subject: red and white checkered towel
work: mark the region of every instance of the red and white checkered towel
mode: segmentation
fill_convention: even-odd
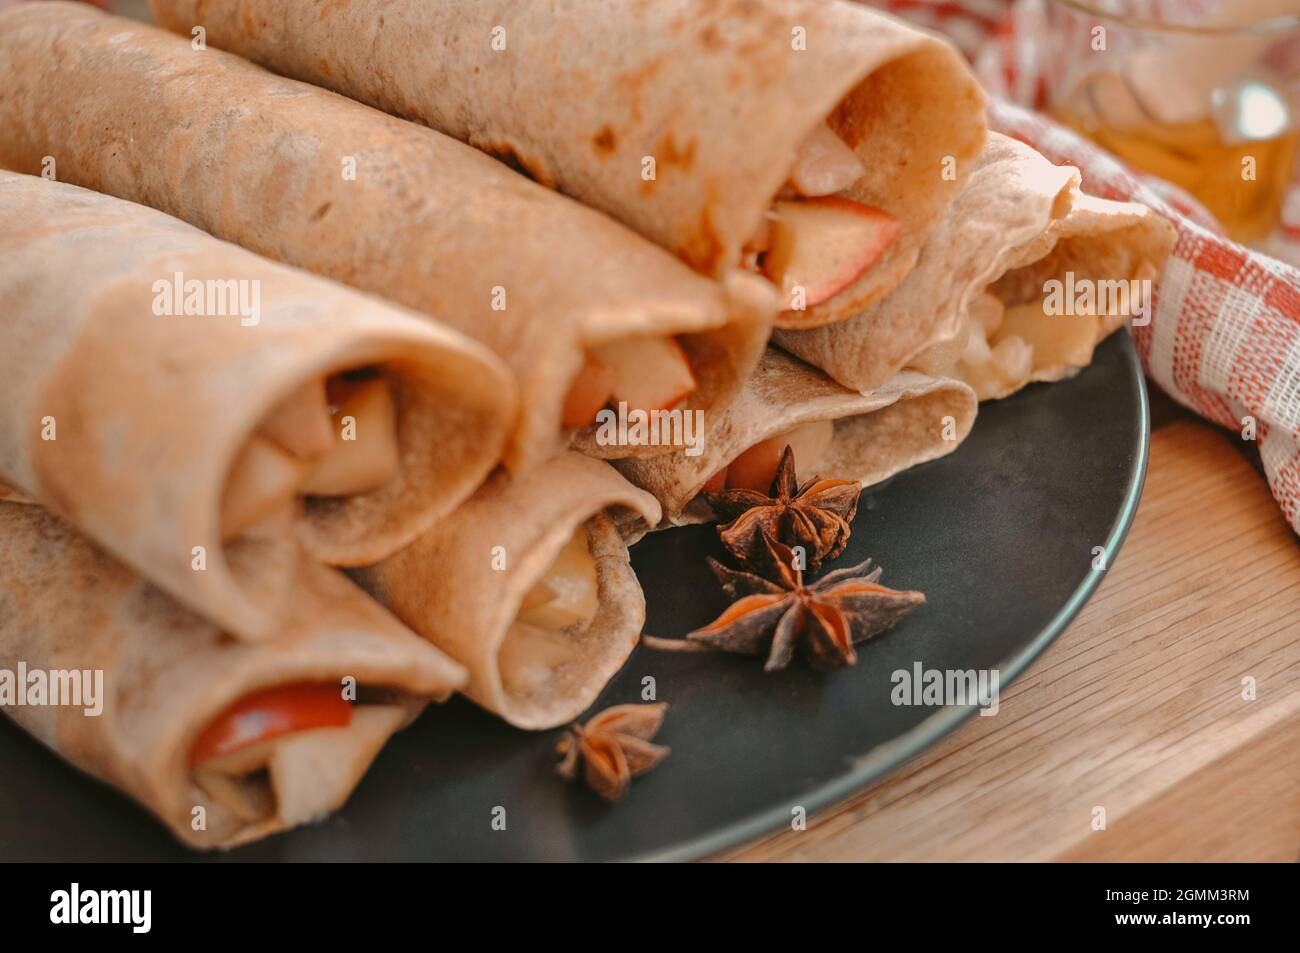
[[[950,37],[976,64],[976,71],[991,96],[990,127],[1032,145],[1054,162],[1074,165],[1082,171],[1084,190],[1097,196],[1145,203],[1168,216],[1178,228],[1178,241],[1157,287],[1151,323],[1131,331],[1148,376],[1173,398],[1204,417],[1242,434],[1253,417],[1262,463],[1273,493],[1292,529],[1300,534],[1300,269],[1228,240],[1211,215],[1191,196],[1167,182],[1132,170],[1107,152],[1032,109],[1042,107],[1045,90],[1034,41],[1046,27],[1042,0],[863,0],[873,6]],[[1300,211],[1300,187],[1293,187],[1288,206]]]

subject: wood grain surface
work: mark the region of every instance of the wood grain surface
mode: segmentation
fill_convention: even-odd
[[[1148,479],[1131,534],[1097,593],[1058,641],[1002,697],[998,715],[974,718],[891,776],[809,821],[807,831],[785,831],[720,858],[741,861],[1300,860],[1300,543],[1285,524],[1263,480],[1228,434],[1173,411],[1157,399]],[[1104,809],[1105,829],[1097,829],[1098,808]],[[1253,679],[1254,701],[1242,696]]]

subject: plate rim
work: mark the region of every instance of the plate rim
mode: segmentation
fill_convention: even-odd
[[[1143,368],[1130,333],[1125,328],[1121,355],[1137,381],[1139,443],[1122,504],[1104,546],[1106,570],[1090,572],[1048,623],[1028,644],[998,666],[1001,686],[1010,686],[1063,632],[1087,603],[1115,562],[1136,516],[1147,474],[1151,436],[1149,395]],[[964,705],[945,706],[913,728],[857,757],[847,772],[798,796],[798,802],[811,815],[862,790],[897,769],[964,723],[979,707],[978,701]],[[714,831],[666,848],[624,857],[627,862],[655,862],[678,863],[704,859],[777,830],[788,822],[790,815],[785,805],[758,812]]]

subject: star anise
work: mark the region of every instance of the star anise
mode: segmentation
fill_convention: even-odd
[[[717,528],[723,544],[738,561],[754,569],[761,552],[760,531],[764,530],[788,547],[802,547],[807,571],[814,574],[824,562],[835,558],[843,552],[851,532],[850,523],[856,511],[861,489],[860,481],[813,478],[801,484],[797,484],[793,451],[788,445],[784,450],[768,495],[743,487],[705,495],[706,501],[725,524]]]
[[[648,772],[670,753],[670,749],[650,742],[660,728],[668,706],[664,703],[643,705],[629,704],[610,707],[589,719],[585,726],[574,723],[569,732],[556,743],[556,751],[562,758],[556,769],[561,777],[571,781],[577,777],[578,760],[582,760],[584,780],[595,792],[608,801],[616,801],[625,794],[632,778]]]
[[[878,567],[868,572],[870,561],[829,573],[813,584],[805,584],[791,549],[760,528],[759,533],[765,564],[773,579],[728,568],[710,558],[709,564],[728,595],[737,600],[712,624],[687,634],[686,641],[729,652],[754,655],[766,652],[765,672],[786,668],[798,648],[818,668],[846,667],[856,664],[855,644],[886,632],[926,599],[921,592],[893,590],[877,583],[883,571]]]

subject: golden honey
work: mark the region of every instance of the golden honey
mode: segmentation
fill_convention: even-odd
[[[1056,119],[1085,135],[1132,166],[1179,185],[1201,201],[1235,240],[1248,243],[1265,237],[1277,223],[1285,193],[1293,173],[1297,139],[1297,131],[1289,129],[1274,137],[1237,143],[1225,143],[1217,124],[1209,118],[1181,124],[1152,123],[1121,128],[1108,125],[1102,118],[1059,108],[1052,111]]]

